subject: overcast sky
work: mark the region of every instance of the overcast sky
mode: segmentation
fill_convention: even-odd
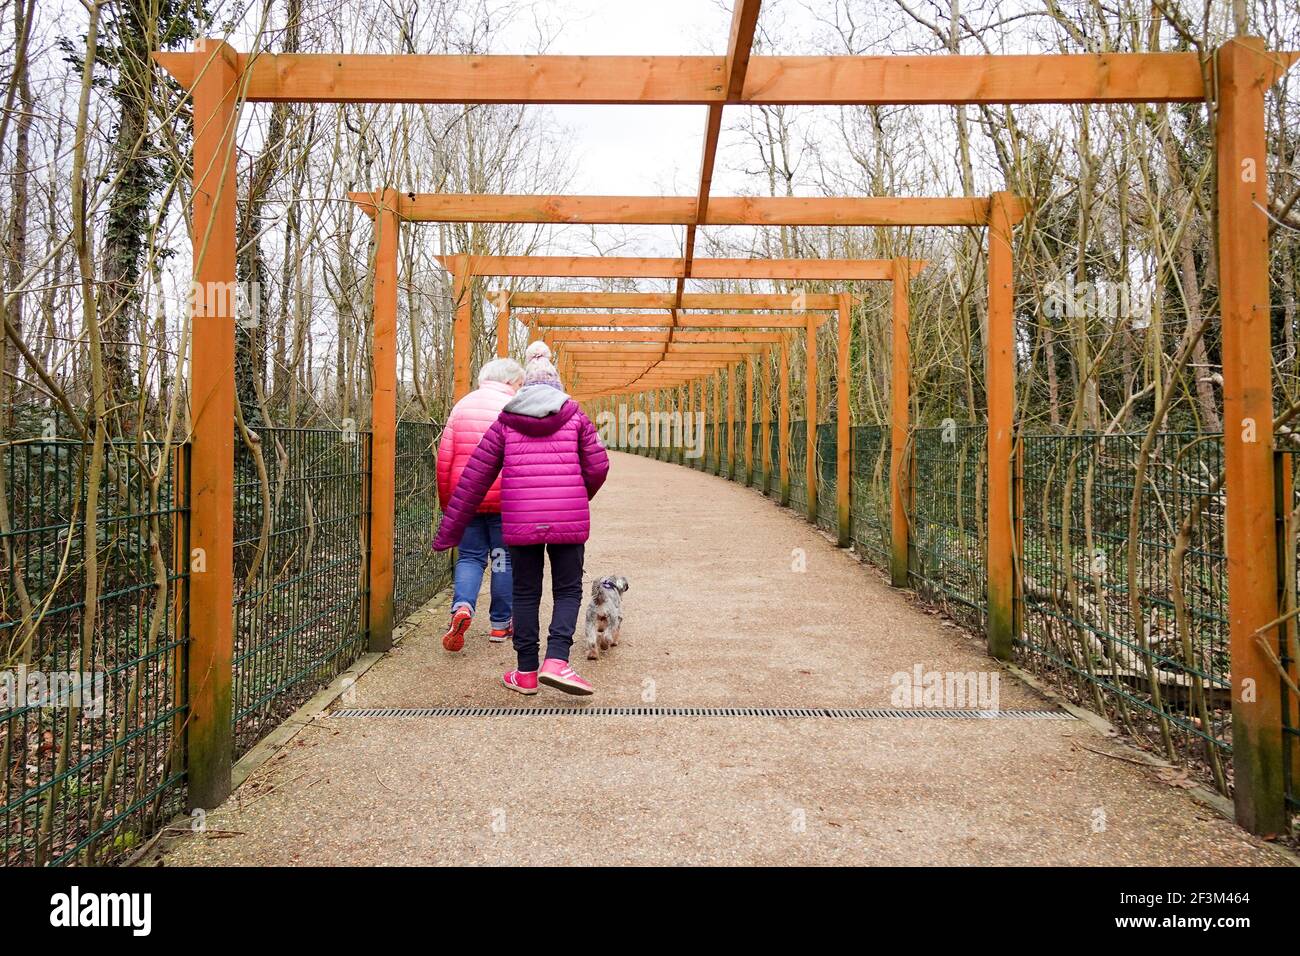
[[[594,194],[650,194],[695,193],[707,107],[699,106],[559,106],[545,108],[559,124],[571,131],[578,176],[573,192]],[[542,29],[554,38],[547,48],[547,53],[578,55],[725,55],[730,21],[729,12],[710,0],[547,0],[536,5]],[[493,40],[491,53],[513,53],[535,48],[539,27],[522,16]]]

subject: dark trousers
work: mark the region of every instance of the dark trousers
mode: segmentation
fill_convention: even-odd
[[[552,596],[554,605],[548,635],[546,658],[568,661],[581,603],[585,545],[581,544],[509,545],[513,579],[513,613],[514,621],[513,644],[517,653],[519,670],[527,672],[539,670],[539,614],[543,583],[544,553],[549,553],[551,564]]]

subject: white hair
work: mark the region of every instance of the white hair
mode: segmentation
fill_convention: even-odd
[[[500,382],[519,387],[524,381],[524,370],[520,364],[512,359],[506,358],[498,358],[483,365],[478,374],[478,382],[480,386],[490,381]]]

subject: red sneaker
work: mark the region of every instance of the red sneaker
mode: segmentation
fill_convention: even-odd
[[[489,634],[488,640],[493,643],[501,643],[510,640],[513,635],[513,625],[508,625],[503,628],[493,627]]]
[[[467,606],[461,605],[453,609],[449,626],[442,639],[443,647],[449,652],[458,652],[464,647],[464,637],[472,621],[472,614]]]

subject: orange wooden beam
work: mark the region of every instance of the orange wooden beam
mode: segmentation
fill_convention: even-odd
[[[206,294],[210,291],[236,288],[236,186],[237,72],[232,50],[220,40],[207,40],[202,72],[193,87],[193,287],[204,292],[193,296],[190,374],[191,447],[189,504],[188,713],[186,724],[187,790],[190,807],[210,809],[220,805],[230,793],[232,764],[233,584],[235,390],[235,296]]]
[[[675,306],[676,297],[671,293],[575,292],[532,292],[513,294],[512,301],[517,308],[584,308],[671,309],[675,307],[700,310],[721,309],[781,310],[799,312],[837,309],[838,296],[831,294],[695,293],[682,295],[680,306]]]
[[[772,331],[716,331],[655,329],[649,330],[565,329],[549,329],[541,331],[540,336],[547,342],[584,342],[595,343],[599,342],[686,343],[763,343],[780,341],[780,333]]]
[[[810,322],[805,329],[805,417],[806,423],[805,468],[807,502],[806,515],[809,522],[815,524],[818,512],[818,474],[816,454],[818,417],[816,338],[817,326]]]
[[[1012,230],[1011,217],[1007,215],[1000,194],[995,194],[987,236],[988,308],[986,348],[987,440],[987,588],[988,606],[986,630],[990,654],[1006,661],[1012,657],[1014,637],[1014,529],[1011,503],[1015,389]]]
[[[497,319],[497,358],[508,358],[510,353],[511,306],[509,293],[503,292],[498,294],[497,305],[498,310]],[[474,264],[472,260],[470,268],[474,270]]]
[[[761,459],[763,475],[762,493],[770,495],[772,484],[771,467],[772,463],[771,442],[771,362],[770,351],[765,351],[759,360],[759,375],[757,383],[759,410],[761,417],[761,427],[760,442],[762,454]],[[777,341],[783,341],[783,336]]]
[[[646,225],[693,225],[698,212],[694,197],[446,194],[403,194],[399,210],[407,221],[450,222],[505,222]],[[986,198],[869,197],[713,197],[699,225],[916,226],[981,226],[987,222],[988,202]],[[350,197],[365,209],[370,192],[349,193]]]
[[[851,311],[852,301],[849,295],[841,293],[837,327],[837,371],[836,394],[837,454],[836,458],[837,530],[837,545],[842,548],[849,548],[851,541],[850,511],[851,421],[851,374],[850,361]]]
[[[453,361],[454,365],[453,398],[457,402],[471,391],[471,339],[473,274],[470,270],[468,256],[460,256],[453,272],[453,288],[452,295],[455,312],[453,326]]]
[[[682,329],[803,329],[806,324],[805,316],[789,314],[679,313],[675,327],[671,315],[666,313],[645,314],[591,313],[534,313],[520,319],[527,324],[541,329],[552,328],[645,328],[666,329],[672,327]],[[830,315],[822,312],[817,318],[822,322]]]
[[[754,474],[753,452],[754,418],[756,405],[754,384],[756,375],[756,359],[760,357],[759,353],[747,356],[744,374],[745,387],[744,392],[744,410],[746,426],[744,456],[746,484],[752,486]]]
[[[385,652],[392,648],[394,582],[393,571],[396,432],[396,380],[399,228],[395,190],[386,190],[382,197],[375,223],[374,296],[371,351],[372,377],[369,529],[367,614],[368,646],[371,652]]]
[[[683,264],[680,258],[646,257],[511,256],[470,256],[471,269],[476,275],[499,277],[675,278],[683,277]],[[854,260],[846,259],[789,259],[695,258],[692,264],[692,277],[698,279],[798,279],[830,281],[887,280],[892,277],[893,259]],[[437,257],[449,270],[455,261],[455,255]],[[923,260],[912,260],[914,270],[918,271],[926,265]]]
[[[789,339],[784,337],[780,345],[777,377],[778,387],[778,441],[779,501],[782,506],[788,506],[790,499],[789,458],[790,399],[789,388]]]
[[[910,292],[908,275],[896,272],[892,290],[891,312],[892,316],[890,434],[891,549],[890,574],[892,586],[903,588],[908,587],[909,557],[909,518],[910,490],[912,471],[910,453]]]
[[[1272,365],[1269,281],[1269,241],[1265,96],[1275,66],[1260,39],[1240,37],[1217,50],[1218,97],[1216,114],[1218,253],[1223,373],[1226,545],[1228,580],[1234,798],[1236,821],[1250,831],[1269,837],[1289,830],[1282,769],[1283,747],[1280,677],[1260,639],[1279,654],[1279,617],[1273,445]]]
[[[1193,53],[1135,53],[935,56],[750,56],[741,89],[735,97],[728,97],[729,65],[726,57],[692,56],[433,55],[264,53],[235,55],[236,71],[246,72],[246,99],[256,102],[392,102],[396,103],[641,104],[859,105],[1132,102],[1191,102],[1204,100],[1206,92],[1199,57]],[[202,70],[202,53],[154,52],[155,61],[188,89]]]

